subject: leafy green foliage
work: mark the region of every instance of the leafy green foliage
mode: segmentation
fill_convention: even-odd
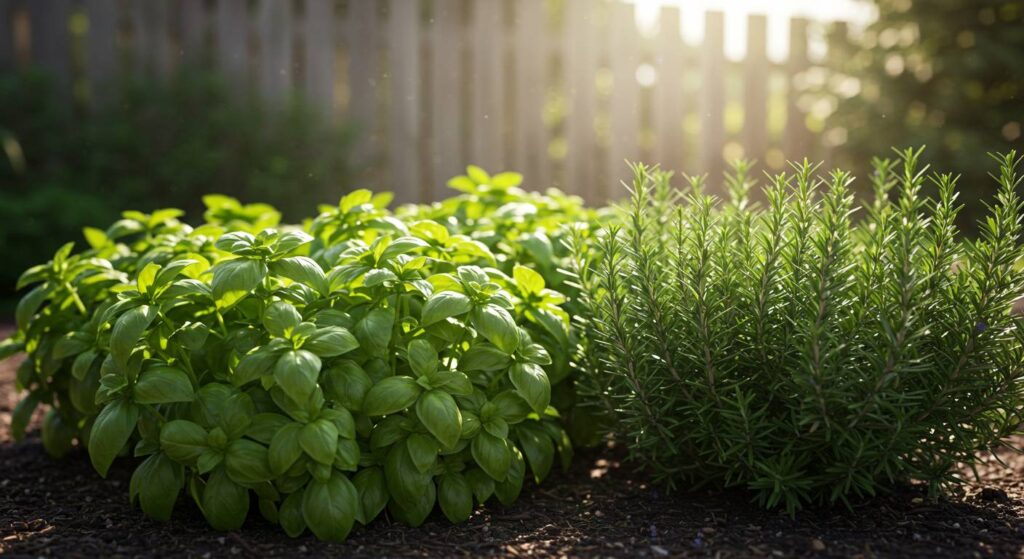
[[[50,262],[26,270],[18,285],[32,287],[19,304],[17,334],[1,346],[4,357],[22,349],[28,354],[16,381],[28,394],[14,413],[14,436],[22,436],[30,412],[40,404],[51,406],[43,437],[49,452],[62,455],[77,439],[88,448],[95,469],[104,476],[119,455],[144,458],[132,478],[130,494],[147,515],[166,520],[183,490],[190,494],[212,526],[225,531],[241,527],[254,499],[262,515],[294,537],[308,530],[321,539],[343,540],[356,522],[367,525],[387,507],[392,517],[417,526],[437,505],[453,521],[467,520],[474,506],[495,496],[504,504],[516,499],[529,469],[539,482],[558,458],[565,466],[573,452],[550,394],[565,374],[567,348],[569,317],[560,305],[566,298],[511,262],[508,274],[494,267],[498,259],[489,247],[424,218],[400,220],[385,210],[391,196],[360,190],[346,195],[337,206],[327,206],[304,228],[269,228],[267,206],[244,206],[224,196],[207,197],[206,222],[196,228],[180,222],[181,211],[128,212],[108,229],[86,231],[91,248],[75,254],[67,243]]]
[[[1024,331],[1010,307],[1024,292],[1020,274],[1022,202],[1019,192],[1021,159],[1013,152],[998,158],[999,196],[977,239],[960,239],[954,224],[958,210],[954,176],[928,173],[918,162],[921,150],[905,150],[898,161],[877,159],[871,181],[877,196],[856,220],[849,174],[838,170],[821,177],[807,161],[769,179],[762,206],[747,199],[753,184],[742,161],[728,178],[730,198],[721,204],[702,191],[702,178],[690,178],[688,191],[680,192],[669,186],[670,174],[636,166],[631,199],[591,244],[575,237],[575,268],[587,310],[582,324],[588,341],[583,363],[593,374],[583,377],[591,400],[616,419],[615,430],[636,457],[670,485],[709,483],[750,488],[765,507],[783,506],[791,512],[807,503],[838,502],[873,494],[902,479],[925,480],[935,490],[960,481],[958,465],[975,463],[977,451],[991,450],[1021,425],[1024,400]],[[937,191],[933,198],[921,193],[927,184]]]

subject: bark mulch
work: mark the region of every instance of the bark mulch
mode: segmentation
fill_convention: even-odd
[[[1005,454],[1009,469],[990,459],[980,467],[986,483],[967,486],[961,494],[929,501],[920,487],[910,486],[846,510],[804,510],[793,519],[784,514],[759,510],[744,492],[664,494],[621,463],[617,449],[581,452],[568,473],[556,475],[539,487],[529,483],[514,507],[489,506],[476,512],[469,522],[454,527],[437,514],[420,528],[409,528],[382,518],[367,528],[356,528],[345,544],[324,544],[307,535],[292,540],[253,511],[242,531],[223,533],[210,530],[194,505],[182,496],[170,524],[150,520],[128,504],[128,483],[133,465],[130,460],[119,459],[105,481],[92,470],[85,450],[77,449],[60,461],[49,459],[38,440],[38,416],[27,440],[15,443],[9,439],[10,414],[15,402],[12,361],[0,365],[0,555],[76,557],[121,556],[261,557],[280,556],[435,557],[460,556],[725,557],[1024,557],[1024,456]]]

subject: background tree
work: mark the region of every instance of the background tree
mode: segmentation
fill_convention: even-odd
[[[855,168],[861,177],[868,168],[870,159],[888,146],[927,145],[925,160],[941,171],[954,169],[963,174],[960,186],[962,199],[967,203],[964,222],[972,222],[984,209],[980,200],[993,195],[998,184],[987,177],[992,162],[980,155],[1020,146],[1022,136],[1024,76],[1024,2],[1000,0],[875,0],[879,18],[862,33],[846,41],[839,32],[831,35],[827,71],[819,74],[818,83],[810,85],[825,95],[818,101],[832,110],[826,121],[826,139],[834,148],[834,166]]]

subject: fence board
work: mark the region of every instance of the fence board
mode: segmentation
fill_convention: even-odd
[[[209,20],[204,0],[179,0],[180,10],[180,33],[181,43],[179,57],[182,62],[193,64],[201,62],[206,55],[208,24]]]
[[[505,158],[505,103],[504,94],[506,83],[503,67],[504,25],[502,19],[502,0],[475,0],[471,5],[471,30],[474,48],[470,49],[471,60],[470,138],[470,161],[493,172],[503,169],[507,162]],[[476,45],[489,45],[491,48],[477,48]]]
[[[136,70],[139,75],[154,75],[163,79],[171,74],[170,50],[171,46],[170,29],[168,13],[171,8],[168,4],[168,0],[149,0],[142,2],[130,2],[134,61]]]
[[[249,66],[250,61],[248,39],[248,0],[217,0],[216,24],[217,40],[217,59],[219,67],[225,78],[236,94],[247,94]]]
[[[94,105],[101,105],[111,101],[119,58],[116,40],[118,21],[117,5],[106,0],[85,0],[84,7],[89,27],[86,46],[86,75],[89,83],[90,99]]]
[[[328,118],[334,117],[335,101],[335,61],[337,44],[335,40],[335,16],[333,0],[306,0],[305,5],[303,39],[304,37],[304,93],[307,100]]]
[[[613,84],[610,109],[610,132],[609,151],[603,192],[597,184],[590,198],[594,202],[605,204],[609,195],[618,196],[621,192],[621,181],[630,176],[627,162],[635,162],[639,159],[640,93],[636,74],[639,64],[639,41],[634,12],[634,4],[618,3],[611,4],[611,13],[609,29],[609,53]]]
[[[708,174],[708,193],[719,193],[722,182],[722,172],[724,167],[722,159],[725,136],[724,125],[724,96],[725,92],[723,68],[725,63],[724,52],[724,17],[722,12],[713,11],[705,13],[705,33],[702,57],[702,72],[700,108],[701,114],[701,167],[703,172]]]
[[[597,109],[597,96],[595,88],[595,81],[599,58],[598,41],[599,30],[596,24],[596,3],[589,0],[568,0],[565,20],[567,24],[564,38],[566,99],[568,113],[567,120],[567,147],[562,188],[568,193],[584,195],[596,182],[595,164],[597,160],[597,150],[595,128],[595,120]]]
[[[548,79],[549,63],[545,6],[541,0],[520,0],[515,6],[514,37],[515,73],[514,117],[515,137],[511,161],[513,168],[523,173],[526,184],[544,188],[550,180],[548,160],[548,148],[549,140],[544,122],[545,98]]]
[[[657,74],[656,99],[653,108],[652,122],[656,130],[657,140],[656,161],[666,169],[683,169],[683,130],[684,106],[682,82],[681,77],[685,71],[685,62],[680,27],[680,11],[674,7],[663,7],[661,11],[655,65]]]
[[[262,98],[272,104],[280,105],[288,100],[292,84],[292,49],[293,45],[291,3],[278,0],[262,0],[258,7],[260,40],[259,47],[260,58],[259,75],[259,88]]]
[[[30,49],[33,61],[51,74],[56,92],[59,97],[70,103],[72,98],[72,71],[70,54],[70,39],[68,29],[71,6],[70,0],[49,0],[28,2],[29,15],[32,28]]]
[[[420,128],[419,91],[419,1],[391,2],[388,26],[389,51],[388,56],[391,109],[389,113],[389,167],[391,174],[389,188],[395,192],[395,200],[398,204],[421,201],[419,137]]]
[[[463,74],[464,52],[464,38],[462,34],[461,8],[465,5],[459,0],[434,0],[431,33],[431,85],[430,138],[429,142],[432,173],[432,180],[428,193],[431,199],[441,199],[447,192],[445,185],[448,179],[461,173],[466,162],[463,141],[465,135],[463,130],[464,82]]]
[[[377,33],[378,10],[376,0],[352,0],[348,8],[348,19],[346,27],[347,43],[349,58],[349,75],[350,99],[348,117],[349,122],[356,126],[361,138],[361,144],[354,152],[353,157],[357,164],[365,165],[376,158],[379,141],[379,132],[377,126],[377,111],[379,79],[379,53]]]
[[[758,160],[753,176],[759,177],[764,166],[765,156],[767,148],[767,101],[768,61],[766,52],[767,30],[767,18],[763,15],[752,15],[748,17],[747,48],[744,64],[744,117],[743,121],[744,157]]]
[[[0,0],[0,70],[7,70],[15,67],[14,31],[13,24],[13,18],[14,0]]]
[[[808,64],[807,51],[807,20],[802,18],[793,18],[790,22],[790,36],[789,57],[786,65],[787,77],[787,87],[786,122],[783,143],[784,154],[787,159],[796,159],[811,155],[806,152],[809,145],[809,134],[805,122],[805,117],[797,104],[797,96],[794,84],[795,76],[806,68]]]

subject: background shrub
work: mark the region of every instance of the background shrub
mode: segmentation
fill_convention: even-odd
[[[577,238],[575,267],[584,295],[586,352],[583,365],[590,394],[616,422],[615,432],[630,448],[633,457],[673,488],[703,483],[750,488],[764,506],[783,506],[791,512],[809,502],[841,502],[875,493],[900,480],[925,480],[933,490],[960,481],[958,465],[975,463],[977,452],[993,449],[1021,424],[1024,368],[1024,332],[1010,307],[1023,291],[1019,272],[1022,198],[1018,195],[1020,160],[1014,152],[999,158],[999,196],[975,241],[957,235],[956,177],[928,173],[918,163],[920,151],[906,150],[898,162],[876,159],[872,182],[877,198],[864,208],[855,207],[845,171],[819,176],[807,162],[770,179],[764,207],[750,204],[747,197],[753,183],[743,162],[728,179],[731,197],[721,205],[701,191],[702,179],[690,179],[690,190],[681,195],[669,185],[669,174],[637,166],[633,189],[617,223],[607,226],[592,246]],[[925,198],[920,190],[927,180],[936,184],[938,198]],[[851,221],[855,209],[863,210],[864,220]]]
[[[327,123],[299,101],[282,111],[266,111],[249,99],[232,96],[215,74],[187,69],[176,74],[169,82],[124,82],[111,91],[111,102],[87,111],[77,111],[56,97],[49,81],[43,74],[30,71],[0,76],[0,143],[0,252],[8,265],[0,273],[0,301],[12,298],[18,271],[36,263],[40,254],[53,253],[64,240],[77,237],[84,226],[115,221],[119,208],[132,207],[146,212],[165,207],[179,207],[196,216],[202,212],[201,196],[211,190],[246,199],[257,199],[276,205],[290,220],[297,220],[316,203],[338,197],[353,172],[348,159],[351,134],[348,128]]]

